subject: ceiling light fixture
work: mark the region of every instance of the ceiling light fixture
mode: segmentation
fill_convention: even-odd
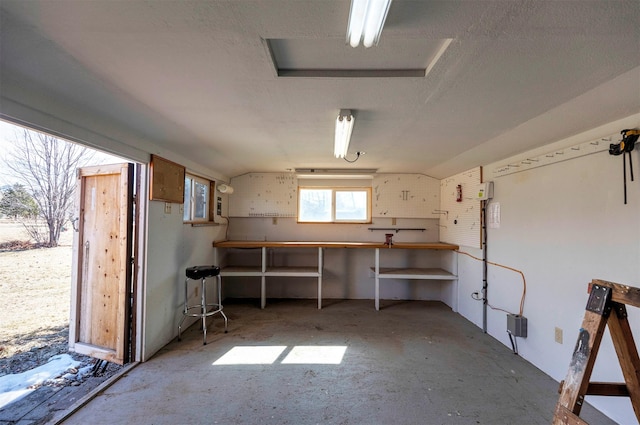
[[[347,41],[354,49],[358,46],[361,40],[366,49],[378,44],[387,14],[392,0],[351,0],[351,6],[347,31]]]
[[[350,110],[340,110],[339,114],[336,120],[335,137],[334,154],[336,158],[344,158],[347,153],[355,119]]]
[[[327,179],[331,178],[342,179],[372,179],[377,172],[377,169],[372,169],[362,168],[358,169],[354,168],[295,168],[296,178],[305,179]]]

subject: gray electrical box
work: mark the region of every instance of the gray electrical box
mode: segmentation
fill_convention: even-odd
[[[527,338],[527,319],[521,315],[507,314],[507,331],[512,335],[518,337]]]

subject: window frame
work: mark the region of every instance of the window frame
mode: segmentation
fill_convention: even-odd
[[[215,217],[214,210],[215,182],[206,178],[187,172],[185,174],[185,192],[183,208],[183,223],[188,224],[197,224],[210,223],[214,222]],[[193,188],[195,183],[199,183],[207,188],[206,200],[206,204],[204,208],[205,213],[205,217],[194,217],[195,205],[195,194]],[[185,213],[188,209],[189,213],[189,217],[185,220]],[[191,180],[188,185],[187,180]],[[189,194],[187,194],[187,189],[189,189]]]
[[[304,224],[372,224],[372,188],[368,186],[298,186],[298,190],[297,211],[296,215],[297,223]],[[313,221],[301,220],[300,216],[301,196],[301,191],[305,190],[331,190],[331,203],[330,207],[331,211],[331,219],[328,221]],[[367,198],[366,203],[366,217],[364,220],[356,219],[338,219],[336,212],[336,192],[364,192]]]

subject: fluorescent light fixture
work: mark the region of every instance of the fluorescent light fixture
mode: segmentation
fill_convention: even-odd
[[[378,44],[385,20],[392,0],[351,0],[351,6],[347,31],[347,41],[352,47],[356,48],[362,39],[364,47],[368,48]]]
[[[322,175],[331,174],[373,174],[377,173],[377,169],[369,168],[295,168],[294,171],[298,174]]]
[[[298,179],[309,180],[347,179],[358,180],[373,179],[378,169],[366,169],[364,168],[360,169],[348,168],[350,169],[338,168],[333,169],[327,168],[295,168],[295,175]]]
[[[318,180],[322,181],[333,180],[371,180],[375,177],[371,174],[328,174],[324,175],[310,174],[297,174],[296,177],[300,180]]]
[[[334,154],[336,158],[344,158],[347,153],[355,119],[350,110],[341,110],[336,120],[335,137]]]

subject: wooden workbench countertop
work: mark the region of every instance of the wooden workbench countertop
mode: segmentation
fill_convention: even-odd
[[[213,247],[218,248],[260,248],[264,247],[281,248],[293,247],[304,248],[380,248],[389,249],[389,245],[378,242],[348,242],[326,241],[229,241],[223,241],[213,242]],[[458,245],[439,242],[411,243],[394,242],[391,246],[391,249],[420,249],[443,250],[459,250]]]

